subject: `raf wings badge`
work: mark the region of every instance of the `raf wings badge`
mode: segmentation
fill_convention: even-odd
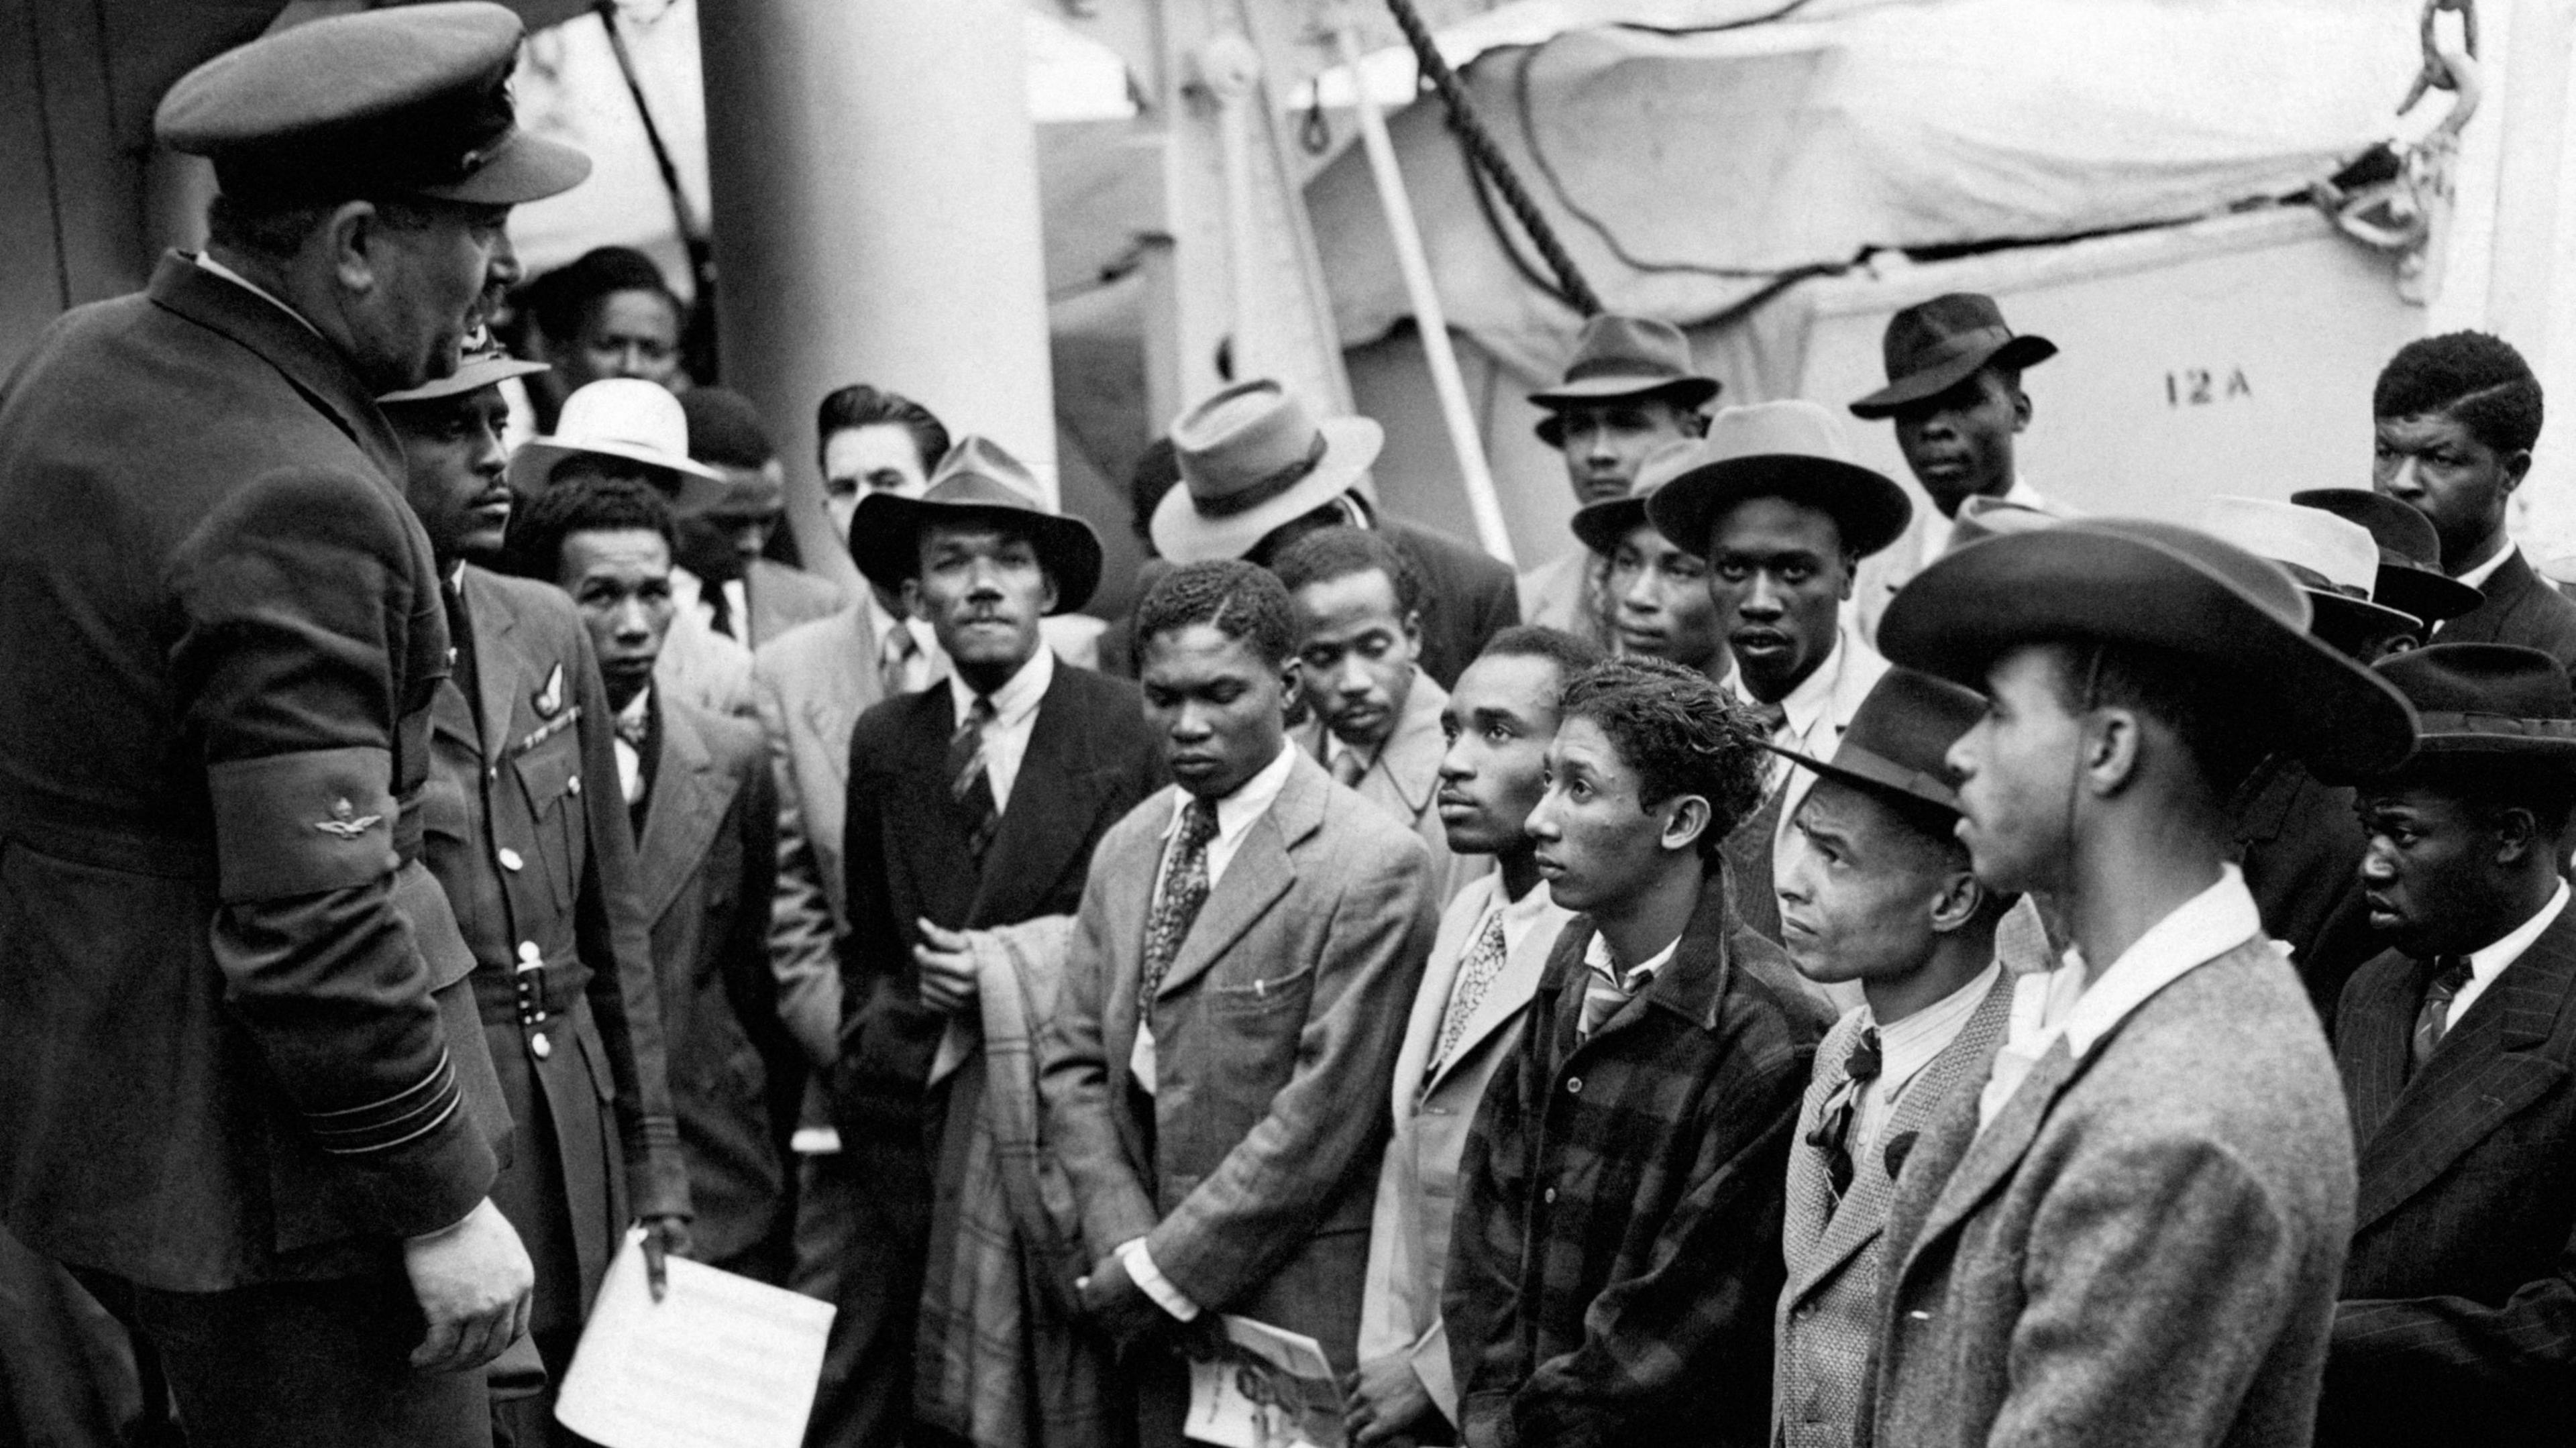
[[[311,827],[344,840],[354,840],[361,837],[381,821],[382,816],[373,814],[359,816],[350,801],[344,797],[336,800],[332,806],[330,818],[313,822]]]
[[[564,670],[558,663],[552,668],[543,687],[533,695],[531,701],[536,712],[542,718],[551,719],[561,711],[564,703]]]

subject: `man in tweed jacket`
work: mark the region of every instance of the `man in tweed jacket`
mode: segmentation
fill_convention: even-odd
[[[1819,984],[1857,983],[1866,998],[1824,1038],[1799,1116],[1788,1169],[1783,1243],[1787,1282],[1777,1307],[1773,1411],[1776,1442],[1787,1448],[1844,1448],[1851,1440],[1874,1330],[1886,1209],[1914,1144],[1944,1102],[1981,1084],[2007,1020],[2015,971],[1998,945],[1998,925],[2017,902],[1978,883],[1954,831],[1960,815],[1942,756],[1984,711],[1984,701],[1971,691],[1910,670],[1892,668],[1862,701],[1831,762],[1788,755],[1820,776],[1797,810],[1779,890],[1785,945],[1800,973]]]
[[[1892,662],[1987,687],[1989,710],[1950,750],[1974,869],[1992,887],[2052,892],[2077,944],[2063,969],[2018,980],[2007,1037],[1980,1092],[1958,1096],[1915,1148],[1890,1210],[1878,1353],[1863,1414],[1870,1441],[1892,1445],[2299,1445],[2308,1441],[2355,1198],[2350,1129],[2325,1043],[2299,983],[2227,856],[2227,792],[2268,748],[2340,775],[2388,768],[2413,746],[2412,712],[2385,683],[2309,636],[2310,602],[2282,568],[2189,528],[2102,519],[1994,538],[1935,562],[1889,608],[1880,635]]]
[[[1772,1307],[1779,1289],[1782,1180],[1796,1105],[1824,1017],[1771,944],[1742,927],[1730,898],[1718,844],[1761,797],[1761,726],[1700,675],[1659,660],[1620,660],[1598,666],[1569,685],[1548,757],[1550,785],[1527,825],[1555,899],[1580,913],[1556,945],[1519,1048],[1495,1075],[1466,1151],[1444,1301],[1467,1444],[1569,1448],[1673,1442],[1760,1445],[1767,1435]]]

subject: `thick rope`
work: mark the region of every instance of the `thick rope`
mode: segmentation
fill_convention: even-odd
[[[1513,166],[1485,128],[1464,85],[1440,55],[1429,30],[1410,0],[1385,0],[1416,57],[1418,66],[1439,96],[1474,165],[1490,177],[1503,200],[1558,281],[1560,294],[1579,312],[1588,317],[1603,312],[1603,306],[1522,183]]]

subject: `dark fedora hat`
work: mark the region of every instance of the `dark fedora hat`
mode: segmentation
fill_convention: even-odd
[[[2417,763],[2430,756],[2493,755],[2576,764],[2576,692],[2565,669],[2551,655],[2528,647],[2482,643],[2438,644],[2389,657],[2376,665],[2378,672],[2414,705],[2419,719]]]
[[[1935,560],[1898,593],[1881,619],[1877,644],[1888,660],[1972,687],[1982,686],[1992,661],[2017,645],[2052,642],[2141,646],[2181,655],[2227,672],[2279,727],[2285,748],[2306,762],[2353,774],[2390,768],[2406,757],[2415,740],[2412,710],[2394,688],[2311,635],[2312,609],[2305,591],[2280,567],[2195,529],[2139,519],[2077,519],[2037,531],[1993,538]]]
[[[2483,595],[2473,586],[2448,576],[2439,569],[2439,537],[2430,520],[2412,506],[2369,489],[2351,488],[2317,488],[2292,493],[2291,503],[2328,512],[2364,527],[2372,534],[2380,557],[2372,598],[2429,624],[2469,613],[2483,601]]]
[[[1854,712],[1830,762],[1769,744],[1764,745],[1825,777],[1871,791],[1893,794],[1958,813],[1953,775],[1945,761],[1949,748],[1983,717],[1987,703],[1978,692],[1912,669],[1892,667],[1875,683]]]
[[[1727,509],[1749,498],[1776,496],[1819,509],[1835,518],[1844,544],[1856,558],[1875,554],[1903,535],[1911,521],[1913,506],[1902,488],[1882,474],[1851,461],[1838,424],[1828,411],[1814,402],[1792,400],[1726,408],[1715,414],[1707,436],[1696,443],[1689,465],[1661,483],[1646,503],[1648,517],[1672,544],[1697,556],[1705,556],[1715,520]]]
[[[1605,314],[1587,320],[1578,336],[1575,351],[1557,387],[1529,394],[1530,401],[1552,412],[1535,426],[1538,436],[1551,447],[1562,446],[1563,408],[1631,398],[1666,397],[1685,409],[1699,408],[1720,392],[1719,380],[1694,371],[1687,337],[1673,324],[1650,318]]]
[[[1910,403],[1942,394],[1990,363],[2020,369],[2054,357],[2058,349],[2043,336],[2013,333],[1992,297],[1974,293],[1950,293],[1899,311],[1891,317],[1882,340],[1887,385],[1849,405],[1854,415],[1871,419],[1886,418]]]
[[[889,491],[871,492],[861,499],[852,521],[849,544],[854,561],[872,583],[895,589],[919,572],[919,534],[923,528],[937,522],[987,520],[1027,532],[1058,593],[1051,614],[1078,610],[1096,589],[1104,562],[1098,536],[1084,520],[1055,512],[1027,467],[986,437],[970,435],[959,440],[934,471],[923,493],[916,498]]]

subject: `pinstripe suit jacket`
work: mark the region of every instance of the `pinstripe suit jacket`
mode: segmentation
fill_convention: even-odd
[[[1783,1240],[1787,1277],[1775,1317],[1774,1440],[1788,1448],[1843,1448],[1851,1442],[1870,1351],[1874,1345],[1884,1229],[1898,1174],[1888,1170],[1889,1146],[1908,1137],[1917,1141],[1950,1097],[1979,1092],[2006,1029],[2017,976],[2007,967],[1957,1034],[1908,1086],[1879,1136],[1882,1148],[1859,1154],[1851,1189],[1836,1206],[1821,1149],[1806,1144],[1830,1099],[1848,1078],[1845,1065],[1864,1024],[1861,1009],[1845,1014],[1820,1045],[1791,1146]]]
[[[2396,952],[2385,953],[2355,973],[2341,1004],[2337,1047],[2359,1146],[2360,1207],[2331,1347],[2318,1442],[2332,1444],[2565,1442],[2576,1436],[2576,1089],[2568,1080],[2576,1049],[2576,908],[2568,910],[2472,1004],[2420,1073],[2407,1077],[2410,1038],[2425,984],[2420,965]]]

